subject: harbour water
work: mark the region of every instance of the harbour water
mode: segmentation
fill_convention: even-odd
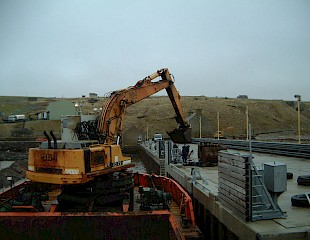
[[[0,161],[0,170],[6,168],[10,167],[15,161]]]
[[[132,163],[136,165],[132,168],[133,172],[148,173],[152,173],[152,168],[150,164],[144,159],[141,157],[139,153],[133,153],[135,154],[131,154],[132,162]]]

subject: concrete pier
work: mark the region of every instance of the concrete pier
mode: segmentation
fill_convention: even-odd
[[[287,171],[293,173],[293,179],[287,180],[287,190],[278,197],[278,204],[286,216],[281,218],[266,220],[260,220],[253,222],[246,222],[225,206],[219,200],[219,180],[218,167],[207,167],[185,166],[181,163],[176,164],[166,161],[169,154],[166,149],[165,171],[167,176],[177,180],[191,195],[193,199],[196,217],[201,230],[208,239],[254,239],[252,240],[262,239],[266,240],[273,239],[277,240],[292,239],[310,239],[310,208],[297,207],[291,206],[291,196],[298,194],[310,193],[310,186],[302,186],[297,184],[296,180],[299,175],[310,175],[310,161],[306,159],[277,156],[265,154],[253,153],[254,163],[258,168],[262,163],[271,162],[279,162],[287,164]],[[141,145],[141,149],[147,153],[149,157],[159,162],[159,156],[146,145]],[[228,150],[228,152],[237,152],[243,154],[249,154],[246,152]]]

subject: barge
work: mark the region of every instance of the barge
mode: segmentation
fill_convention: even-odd
[[[40,192],[37,188],[38,184],[30,181],[26,181],[0,194],[0,239],[119,239],[203,239],[202,235],[196,224],[191,197],[179,184],[170,178],[127,171],[126,173],[113,174],[112,186],[110,190],[116,192],[108,197],[100,196],[95,199],[88,196],[86,191],[75,195],[75,199],[71,199],[60,185],[40,185]],[[127,194],[122,190],[126,189]]]

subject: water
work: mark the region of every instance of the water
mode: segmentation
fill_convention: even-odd
[[[10,167],[15,161],[0,161],[0,170],[6,168]]]
[[[150,164],[140,156],[140,154],[136,153],[135,154],[131,154],[132,162],[132,163],[136,165],[132,168],[133,172],[147,173],[151,173],[153,172],[151,168]]]

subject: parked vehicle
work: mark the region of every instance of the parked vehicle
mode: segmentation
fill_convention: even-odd
[[[154,133],[154,141],[158,141],[163,140],[162,134],[160,134],[156,133],[155,135]]]
[[[9,115],[7,119],[7,122],[14,122],[25,121],[26,119],[25,115]]]

